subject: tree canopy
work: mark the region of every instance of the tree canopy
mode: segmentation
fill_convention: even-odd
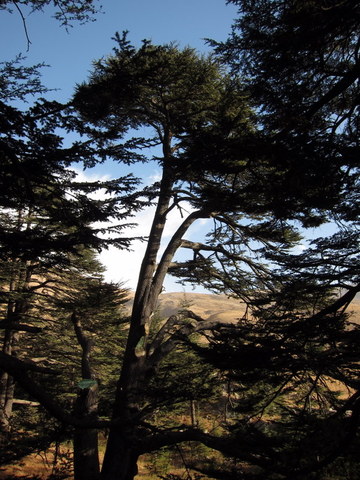
[[[352,1],[330,2],[326,1],[284,2],[273,0],[258,2],[234,0],[233,4],[238,5],[240,14],[234,23],[232,33],[227,41],[216,46],[217,51],[233,70],[236,75],[241,75],[245,82],[252,102],[259,113],[258,120],[270,137],[271,141],[268,147],[273,153],[279,168],[291,164],[288,180],[294,193],[294,200],[301,195],[302,182],[296,183],[296,179],[303,178],[305,185],[310,187],[312,197],[317,200],[320,208],[333,199],[332,211],[353,222],[358,216],[356,202],[348,201],[358,193],[357,174],[359,153],[358,106],[359,73],[358,68],[359,4]],[[342,192],[340,198],[332,188],[337,183],[336,190]],[[305,172],[319,172],[316,176]]]

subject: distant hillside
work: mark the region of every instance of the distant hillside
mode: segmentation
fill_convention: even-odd
[[[195,313],[205,319],[219,319],[231,321],[235,321],[245,313],[245,306],[237,300],[229,298],[224,295],[203,294],[197,293],[171,292],[169,293],[160,294],[159,311],[160,315],[166,317],[176,313],[180,310],[185,308],[190,309]],[[132,299],[130,299],[128,303],[129,309],[132,304]]]
[[[171,292],[160,295],[159,311],[162,316],[167,317],[175,313],[184,308],[191,309],[195,313],[205,319],[229,321],[236,321],[244,315],[245,311],[245,305],[239,301],[228,297],[225,295],[203,294],[197,293]],[[351,321],[360,322],[360,299],[356,298],[349,307],[348,312],[353,314]],[[131,307],[132,300],[127,304]]]
[[[234,321],[243,316],[245,312],[245,305],[239,301],[228,297],[224,295],[219,295],[192,293],[179,293],[174,292],[170,293],[165,293],[160,296],[159,308],[162,315],[167,316],[177,312],[180,309],[186,308],[190,309],[195,313],[205,319],[220,319],[230,321]]]

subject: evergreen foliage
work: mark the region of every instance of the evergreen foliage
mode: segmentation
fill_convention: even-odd
[[[329,466],[353,461],[352,448],[357,443],[358,421],[359,353],[356,345],[359,329],[348,317],[346,310],[359,289],[358,174],[358,117],[357,92],[359,84],[358,61],[358,2],[253,2],[233,0],[239,7],[239,16],[234,24],[232,34],[227,42],[215,45],[218,53],[231,67],[234,75],[242,75],[251,101],[258,113],[258,123],[261,128],[260,141],[252,151],[255,156],[270,158],[274,167],[274,187],[284,181],[284,189],[278,190],[281,210],[274,209],[275,215],[284,215],[283,208],[293,204],[295,216],[305,227],[316,226],[326,219],[333,222],[334,234],[315,239],[302,254],[272,250],[267,244],[263,249],[271,271],[270,277],[264,269],[256,271],[256,277],[264,280],[251,299],[251,315],[244,318],[236,328],[230,326],[213,333],[209,349],[200,349],[207,360],[227,373],[233,386],[238,417],[228,431],[233,437],[233,457],[242,462],[236,478],[328,478]],[[210,284],[213,265],[206,259],[202,267]],[[287,203],[287,194],[294,195],[294,202]],[[236,287],[241,291],[243,282],[235,281]],[[199,278],[202,273],[191,273],[192,279]],[[218,471],[216,478],[223,478],[223,473]],[[229,446],[224,443],[222,449],[225,453]],[[244,282],[245,275],[243,271],[239,278]]]
[[[120,356],[124,346],[124,332],[120,325],[125,317],[121,307],[127,299],[127,291],[120,286],[105,283],[102,277],[102,267],[96,259],[93,252],[83,250],[80,256],[75,256],[66,267],[46,267],[39,278],[39,270],[34,267],[28,275],[27,282],[14,284],[14,290],[10,292],[6,303],[6,287],[3,294],[4,314],[11,304],[11,298],[15,299],[13,309],[19,316],[17,325],[13,317],[11,326],[5,325],[5,339],[11,335],[7,354],[15,355],[22,363],[22,369],[26,370],[26,365],[31,364],[36,365],[30,379],[34,385],[39,382],[47,397],[57,401],[66,412],[76,411],[76,398],[86,390],[79,387],[82,378],[94,378],[100,386],[99,414],[108,416],[111,400],[109,391],[113,389],[117,373],[114,358]],[[43,411],[34,406],[19,406],[17,402],[22,399],[33,399],[32,395],[28,396],[19,386],[15,386],[11,399],[7,388],[6,401],[12,400],[12,408],[7,410],[8,418],[3,418],[7,433],[7,442],[3,446],[2,463],[41,447],[46,448],[53,442],[71,438],[71,431],[52,419]],[[84,334],[89,338],[88,349],[84,358],[71,318],[75,311],[80,318]],[[91,361],[91,373],[87,372],[85,366],[86,360]],[[17,445],[16,453],[12,450],[15,441]],[[21,431],[26,425],[29,433]],[[28,410],[24,417],[24,408]]]
[[[251,100],[259,112],[259,122],[270,139],[269,145],[281,172],[282,166],[291,165],[288,178],[296,201],[300,188],[306,185],[314,199],[318,196],[319,208],[326,202],[331,206],[337,219],[357,220],[358,177],[357,173],[359,153],[358,139],[359,135],[358,114],[359,65],[358,51],[359,21],[360,12],[358,2],[306,1],[284,2],[273,0],[258,2],[244,0],[230,0],[233,4],[238,5],[240,14],[234,23],[232,33],[227,42],[217,45],[217,51],[237,74],[242,75],[249,90]],[[335,185],[340,196],[331,188]],[[311,172],[318,173],[315,177]]]

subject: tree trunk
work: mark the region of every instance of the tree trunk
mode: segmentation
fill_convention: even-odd
[[[107,444],[106,453],[104,459],[101,475],[101,480],[132,480],[138,473],[137,463],[139,455],[134,445],[132,445],[128,435],[124,435],[124,432],[113,429],[110,433]]]
[[[112,420],[119,425],[111,428],[108,440],[102,469],[101,478],[108,480],[132,480],[137,473],[137,461],[139,455],[136,450],[136,421],[132,421],[140,403],[145,380],[146,368],[145,350],[147,337],[149,329],[149,320],[154,310],[158,295],[161,290],[161,282],[154,288],[153,282],[157,264],[157,258],[166,221],[166,217],[171,199],[174,176],[172,170],[169,166],[164,166],[158,202],[150,233],[146,251],[141,266],[138,283],[135,294],[129,332],[120,377],[118,382]],[[170,136],[166,143],[170,146]],[[164,153],[164,157],[169,156],[169,152]]]
[[[98,429],[87,429],[75,428],[73,440],[74,460],[74,480],[98,480],[100,471],[98,445]],[[83,389],[78,396],[76,404],[75,412],[80,418],[97,419],[98,393],[98,386],[95,384],[89,388]]]
[[[137,461],[140,454],[137,446],[137,440],[142,440],[141,433],[137,430],[143,397],[149,377],[152,365],[148,360],[147,342],[148,344],[151,319],[156,307],[158,298],[162,289],[164,279],[174,255],[181,244],[182,238],[192,223],[197,219],[208,215],[201,211],[190,213],[173,236],[159,262],[158,256],[168,213],[171,209],[170,204],[173,192],[174,174],[171,167],[171,153],[170,143],[171,137],[169,133],[163,143],[164,153],[164,166],[158,202],[152,225],[146,250],[141,267],[138,284],[134,298],[130,327],[114,404],[112,421],[118,425],[111,428],[108,440],[101,476],[101,480],[132,480],[137,473]]]
[[[197,428],[198,427],[197,410],[197,405],[196,401],[192,399],[191,401],[190,399],[190,406],[191,420],[191,424],[193,428]]]
[[[0,419],[1,441],[6,441],[10,433],[11,429],[11,420],[13,404],[14,390],[15,385],[13,379],[10,375],[5,372],[1,372],[0,379]]]
[[[81,368],[82,380],[79,385],[79,391],[75,406],[74,412],[76,416],[83,419],[96,420],[98,417],[98,385],[91,368],[90,358],[92,347],[92,341],[84,333],[80,320],[74,311],[71,318],[77,339],[82,349]],[[98,480],[100,472],[98,445],[98,429],[87,429],[75,428],[73,440],[73,444],[74,476],[74,480]]]
[[[15,382],[11,375],[3,371],[0,374],[0,426],[2,439],[1,440],[6,442],[9,437],[11,430],[11,420],[13,408],[13,403],[15,388]],[[9,355],[14,355],[14,348],[18,339],[18,334],[10,330],[6,330],[2,351]]]
[[[115,425],[110,429],[101,475],[101,479],[110,480],[133,480],[138,471],[137,466],[137,462],[139,455],[136,442],[138,438],[137,425],[138,422],[139,408],[143,400],[144,388],[146,380],[147,365],[144,356],[137,357],[135,353],[128,350],[126,360],[118,383],[112,419]]]

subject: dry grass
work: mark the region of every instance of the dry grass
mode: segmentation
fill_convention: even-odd
[[[229,298],[225,295],[202,294],[196,293],[189,293],[171,292],[160,295],[159,309],[160,315],[166,317],[175,313],[184,307],[184,305],[198,315],[207,320],[219,320],[235,322],[245,314],[245,304],[233,298]],[[360,298],[356,298],[351,304],[347,312],[351,314],[350,321],[356,323],[360,323]]]
[[[175,314],[182,309],[189,309],[198,315],[205,319],[223,319],[236,321],[238,318],[242,317],[245,311],[245,305],[238,300],[229,298],[225,295],[219,295],[192,293],[171,292],[160,295],[160,299],[158,307],[159,315],[165,317]],[[129,310],[133,302],[131,298],[128,303]]]
[[[360,301],[359,299],[355,299],[351,304],[348,309],[348,313],[352,314],[349,320],[355,323],[360,324]]]
[[[56,451],[55,447],[52,447],[45,452],[33,453],[10,465],[0,467],[0,480],[9,480],[14,478],[21,479],[38,479],[45,480],[52,477],[53,478],[71,479],[73,478],[71,461],[72,451],[72,445],[70,444],[63,444],[57,452]],[[67,471],[69,475],[65,475]]]

